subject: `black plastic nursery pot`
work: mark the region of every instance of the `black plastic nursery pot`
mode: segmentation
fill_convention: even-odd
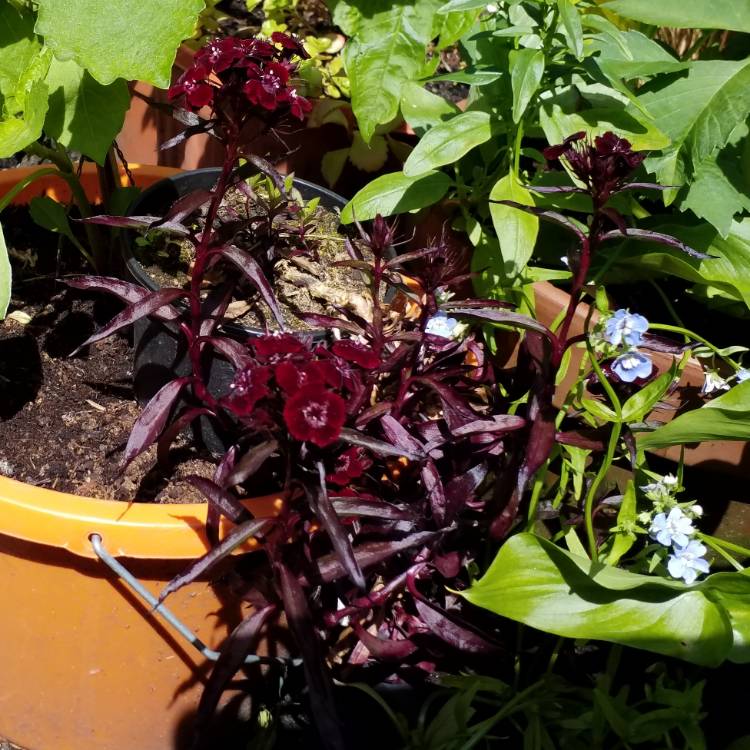
[[[189,375],[191,370],[185,340],[176,325],[150,319],[142,319],[134,324],[134,357],[133,380],[134,393],[139,403],[144,404],[164,385],[175,377]],[[222,171],[218,168],[205,168],[176,174],[160,181],[143,192],[129,208],[130,215],[160,215],[179,198],[197,189],[212,189]],[[210,392],[216,396],[227,393],[235,373],[232,366],[223,358],[207,356],[204,361],[206,382]],[[343,197],[321,186],[295,178],[294,187],[306,201],[319,197],[321,206],[328,209],[342,208],[348,202]],[[123,252],[128,270],[135,281],[147,289],[156,290],[160,287],[133,254],[134,232],[124,233]],[[207,420],[201,419],[196,424],[201,441],[212,450],[223,452],[224,446]],[[259,329],[245,327],[232,323],[226,323],[221,326],[222,332],[239,341],[244,341],[263,332]]]

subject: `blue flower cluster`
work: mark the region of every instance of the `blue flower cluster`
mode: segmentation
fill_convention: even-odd
[[[648,356],[637,350],[637,346],[642,343],[643,335],[649,327],[649,323],[645,317],[639,314],[630,313],[627,309],[619,309],[605,321],[603,336],[605,341],[614,347],[627,349],[613,361],[611,368],[620,380],[627,383],[631,383],[640,378],[646,378],[650,376],[653,370],[653,363]]]

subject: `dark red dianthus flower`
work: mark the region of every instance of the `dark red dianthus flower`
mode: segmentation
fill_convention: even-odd
[[[271,368],[267,366],[250,365],[236,373],[234,380],[231,386],[231,392],[225,401],[229,409],[239,416],[250,416],[259,400],[271,394],[267,384],[272,374]]]
[[[344,425],[346,414],[345,402],[340,396],[319,385],[308,385],[300,389],[289,398],[284,406],[283,417],[290,433],[296,440],[309,441],[320,447],[329,445],[337,440]]]
[[[207,82],[210,71],[201,64],[196,63],[182,74],[175,84],[168,89],[168,96],[172,100],[184,95],[185,103],[188,109],[196,110],[213,103],[214,88]]]
[[[353,479],[360,477],[371,466],[373,462],[364,452],[362,448],[356,447],[351,447],[338,456],[334,470],[331,474],[327,475],[326,479],[331,482],[342,486],[346,485]]]

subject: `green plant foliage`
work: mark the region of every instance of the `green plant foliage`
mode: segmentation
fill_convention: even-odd
[[[342,211],[341,215],[343,223],[350,223],[355,220],[362,221],[372,219],[378,214],[385,216],[419,209],[437,202],[447,191],[450,185],[450,180],[443,172],[433,171],[410,177],[401,172],[391,173],[378,177],[358,192]]]
[[[565,637],[604,640],[681,658],[699,664],[715,666],[727,659],[744,662],[750,659],[747,641],[750,631],[747,613],[750,600],[750,577],[742,574],[716,574],[690,587],[678,582],[633,573],[572,554],[548,541],[528,533],[520,533],[506,542],[483,577],[462,594],[471,603],[538,629]]]
[[[433,30],[436,24],[435,12],[442,0],[417,0],[413,3],[393,4],[386,0],[357,0],[353,2],[337,2],[334,9],[334,18],[338,23],[344,13],[344,8],[349,5],[344,30],[355,34],[344,49],[344,59],[352,90],[352,106],[363,137],[368,143],[377,125],[389,122],[398,116],[402,87],[405,82],[423,77],[430,70],[425,58],[425,47],[433,37]],[[368,14],[356,13],[361,7]]]
[[[68,149],[80,151],[102,165],[110,145],[121,129],[130,100],[127,84],[123,79],[118,79],[106,86],[99,83],[73,60],[64,62],[53,58],[46,80],[49,90],[49,106],[43,130]]]
[[[498,203],[491,203],[490,210],[493,225],[500,244],[502,263],[502,272],[504,276],[511,279],[522,272],[533,252],[539,228],[539,219],[535,216]],[[512,171],[496,183],[492,189],[489,196],[492,201],[509,200],[526,205],[534,205],[531,193],[519,183]]]
[[[32,14],[16,8],[7,0],[0,0],[0,53],[0,93],[3,97],[14,96],[20,79],[39,53],[42,46],[40,40],[33,34],[34,18]]]
[[[686,75],[675,75],[666,83],[648,85],[639,100],[652,116],[657,127],[669,136],[672,142],[662,155],[651,157],[647,165],[653,169],[659,181],[666,185],[682,186],[692,176],[691,164],[697,165],[727,144],[734,129],[746,120],[750,108],[750,59],[737,61],[725,60],[699,61],[692,63]],[[676,197],[677,190],[664,194],[667,204]]]
[[[750,5],[740,0],[684,0],[660,0],[656,3],[651,0],[606,0],[601,4],[606,9],[626,18],[658,26],[685,28],[724,29],[746,32],[750,32]]]
[[[628,81],[633,79],[650,77],[657,74],[676,72],[688,68],[690,63],[680,61],[663,47],[640,32],[634,31],[620,31],[615,34],[607,33],[595,34],[590,37],[590,51],[597,52],[596,63],[610,78],[620,78]]]
[[[161,0],[157,3],[147,3],[140,0],[119,0],[114,4],[105,0],[39,0],[36,31],[60,60],[74,60],[102,85],[109,85],[118,78],[143,80],[162,88],[169,86],[172,66],[179,44],[194,33],[198,16],[204,6],[203,0]]]
[[[457,115],[436,125],[427,132],[411,153],[404,166],[404,175],[411,177],[415,177],[441,166],[455,162],[475,147],[488,141],[492,135],[491,117],[488,113],[479,111],[469,111]]]
[[[639,436],[638,445],[647,450],[675,445],[714,440],[750,440],[750,380],[733,387],[726,393],[710,401],[699,409],[689,411],[653,431]]]
[[[519,122],[540,84],[545,68],[545,58],[542,50],[526,49],[514,50],[509,53],[510,73],[513,96],[512,118],[515,123]]]
[[[41,136],[48,105],[48,89],[44,81],[31,79],[26,81],[21,81],[14,97],[5,97],[2,120],[0,120],[0,158],[9,157],[35,141]]]
[[[0,320],[4,319],[10,301],[11,291],[12,274],[6,245],[1,224],[0,226]]]

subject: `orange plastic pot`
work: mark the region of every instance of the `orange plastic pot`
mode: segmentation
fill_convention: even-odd
[[[211,663],[156,616],[95,556],[89,537],[99,533],[107,550],[128,567],[152,593],[157,594],[168,580],[209,549],[204,530],[206,504],[147,504],[94,500],[51,491],[0,477],[0,586],[4,608],[0,620],[0,734],[28,750],[178,750],[190,746],[192,721]],[[218,585],[198,581],[179,591],[168,602],[169,608],[211,648],[217,649],[244,614],[237,601]],[[256,515],[273,515],[283,501],[277,496],[246,501]]]

